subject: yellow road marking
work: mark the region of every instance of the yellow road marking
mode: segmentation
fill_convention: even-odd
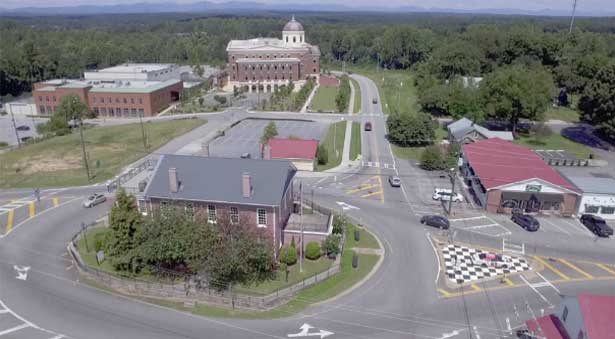
[[[378,176],[378,181],[381,189],[380,194],[381,192],[380,197],[381,204],[382,202],[384,205],[384,191],[382,185],[382,181],[381,176]]]
[[[570,277],[569,277],[553,266],[540,257],[536,256],[534,256],[534,259],[538,261],[546,267],[548,268],[563,279],[566,280],[570,280]]]
[[[595,265],[607,272],[615,276],[615,271],[607,266],[607,265],[599,263],[595,263]]]
[[[438,290],[443,296],[449,298],[447,297],[452,297],[456,295],[451,293],[450,293],[447,291],[443,289],[438,289]]]
[[[366,198],[371,196],[380,194],[382,196],[383,191],[381,190],[379,191],[373,192],[362,195],[361,198]]]
[[[594,277],[590,274],[582,270],[578,267],[576,266],[564,259],[559,259],[559,261],[576,271],[587,278],[588,279],[594,279]]]
[[[5,234],[7,234],[12,230],[14,219],[14,210],[9,210],[8,212],[7,221],[6,230]]]
[[[31,218],[35,215],[36,211],[36,207],[34,202],[30,202],[29,205],[29,217]]]
[[[472,284],[471,286],[472,290],[476,291],[477,292],[481,291],[481,288],[475,284]]]
[[[503,277],[502,280],[509,286],[515,286],[515,284],[507,277]]]
[[[373,185],[363,186],[358,186],[358,188],[350,190],[345,193],[350,194],[358,192],[365,190],[379,187],[379,185],[375,184],[371,184]]]
[[[53,206],[56,207],[59,205],[59,198],[53,198]]]

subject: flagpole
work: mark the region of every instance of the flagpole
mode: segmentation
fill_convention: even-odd
[[[302,201],[303,193],[302,182],[300,182],[300,203],[299,201],[300,215],[300,271],[302,274],[303,270],[303,266],[304,246],[304,237],[302,218],[303,212],[303,208]]]

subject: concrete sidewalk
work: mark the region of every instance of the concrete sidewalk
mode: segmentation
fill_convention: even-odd
[[[353,166],[352,160],[355,160],[350,158],[350,152],[352,132],[352,127],[353,121],[346,120],[346,128],[342,155],[342,159],[340,165],[323,172],[333,173],[340,172],[346,172],[349,168]],[[355,89],[351,81],[350,84],[351,92],[349,100],[348,111],[348,115],[352,116],[354,108],[354,103]]]
[[[306,113],[308,108],[320,85],[317,82],[313,89],[306,101],[302,108],[301,107],[300,113]]]

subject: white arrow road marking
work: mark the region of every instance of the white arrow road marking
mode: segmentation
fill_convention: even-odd
[[[443,333],[441,337],[437,338],[440,339],[445,339],[453,337],[459,335],[461,333],[460,330],[455,330],[449,333]]]
[[[346,203],[344,202],[336,201],[337,204],[344,210],[352,209],[356,209],[359,210],[360,208]]]
[[[17,279],[25,281],[27,278],[27,273],[30,269],[30,267],[28,266],[22,266],[14,265],[14,269],[17,271],[18,275],[16,278]]]
[[[297,337],[319,336],[322,339],[333,334],[335,333],[329,331],[323,330],[319,330],[319,332],[315,332],[309,333],[309,330],[314,328],[314,327],[306,323],[305,323],[300,327],[301,331],[293,334],[289,334],[286,336],[290,338]]]

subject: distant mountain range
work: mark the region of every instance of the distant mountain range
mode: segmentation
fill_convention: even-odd
[[[233,10],[243,10],[303,12],[314,11],[347,12],[351,11],[370,12],[411,13],[437,13],[515,15],[552,16],[570,16],[570,10],[559,10],[545,9],[533,11],[518,9],[492,9],[488,8],[482,9],[464,10],[445,8],[427,8],[412,6],[353,6],[325,3],[278,3],[272,4],[268,3],[232,1],[220,3],[203,1],[192,3],[168,3],[148,2],[112,5],[84,5],[49,7],[38,7],[0,8],[0,15],[73,15],[106,14],[153,13],[168,13],[172,12],[189,13],[223,12]],[[578,16],[615,16],[615,9],[604,11],[577,11]]]

